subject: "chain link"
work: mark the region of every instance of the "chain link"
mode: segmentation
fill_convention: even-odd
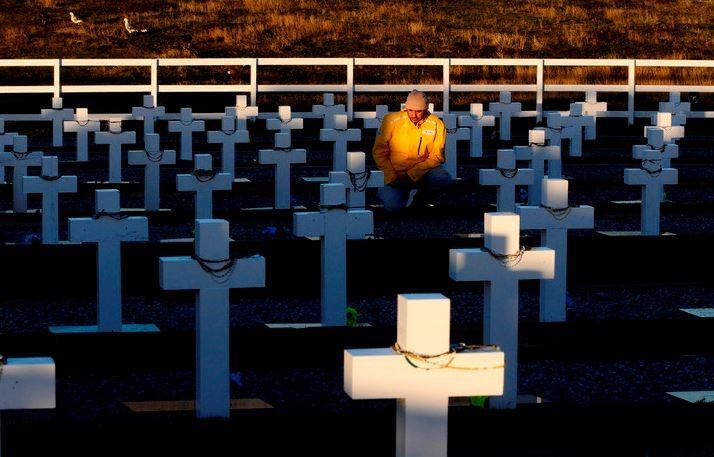
[[[503,254],[497,253],[488,248],[484,246],[483,249],[489,253],[492,257],[499,261],[506,266],[516,266],[520,262],[525,251],[529,249],[523,245],[516,253],[512,254]]]
[[[457,366],[452,364],[457,354],[463,352],[487,348],[498,349],[498,346],[488,345],[481,346],[473,345],[467,345],[460,343],[456,345],[452,345],[448,351],[440,354],[432,355],[421,354],[406,350],[400,347],[399,343],[395,342],[390,349],[404,356],[407,363],[414,368],[427,370],[438,369],[446,369],[467,370],[471,371],[497,369],[504,368],[504,365],[500,365],[487,367],[471,367]],[[415,362],[422,362],[428,366],[420,366]],[[446,359],[445,362],[440,360]]]

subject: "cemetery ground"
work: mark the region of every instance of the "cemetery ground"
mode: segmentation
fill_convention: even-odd
[[[258,399],[271,407],[232,410],[230,420],[196,420],[193,411],[133,412],[127,403],[195,399],[195,300],[193,292],[160,290],[158,257],[193,253],[193,194],[176,191],[175,174],[191,172],[188,160],[161,167],[161,211],[149,213],[149,241],[122,245],[124,323],[155,323],[159,333],[51,335],[48,326],[97,324],[94,245],[39,245],[40,214],[0,214],[3,268],[0,308],[0,344],[6,356],[50,355],[57,363],[57,409],[2,412],[2,450],[7,456],[28,456],[56,452],[78,455],[203,455],[250,452],[260,455],[394,455],[394,400],[352,400],[343,392],[343,349],[392,346],[395,338],[397,293],[440,292],[451,299],[452,342],[482,342],[483,284],[451,282],[448,269],[450,248],[483,246],[483,212],[494,211],[495,189],[478,185],[478,170],[495,166],[495,149],[525,144],[534,120],[514,119],[512,142],[501,142],[485,134],[483,158],[469,158],[467,148],[459,146],[459,181],[437,206],[395,216],[385,214],[371,188],[366,198],[375,220],[373,237],[348,241],[348,304],[358,311],[358,326],[334,328],[267,328],[267,324],[320,322],[320,242],[293,235],[292,211],[249,209],[273,206],[273,167],[257,164],[257,149],[272,147],[273,136],[261,120],[250,124],[251,144],[236,146],[236,177],[249,179],[215,195],[214,216],[230,221],[231,256],[263,255],[266,260],[266,287],[231,291],[231,398]],[[623,168],[639,165],[631,158],[631,145],[642,143],[642,119],[629,128],[624,119],[598,119],[598,140],[585,142],[583,157],[564,157],[563,173],[570,183],[569,203],[595,207],[595,229],[569,231],[567,323],[538,323],[538,281],[524,281],[520,288],[519,393],[535,395],[545,402],[519,405],[513,412],[484,409],[463,398],[454,399],[449,414],[449,455],[588,455],[713,456],[710,428],[714,414],[710,403],[690,404],[665,392],[711,390],[714,383],[712,323],[679,310],[713,306],[709,264],[714,230],[714,177],[711,123],[690,118],[674,167],[679,170],[679,185],[665,187],[666,199],[662,206],[661,237],[646,237],[614,232],[640,231],[640,206],[623,202],[639,199],[639,189],[622,183]],[[119,186],[85,183],[106,180],[106,154],[91,147],[88,163],[73,162],[73,135],[65,134],[65,147],[52,148],[46,123],[22,123],[22,131],[30,134],[30,149],[60,156],[60,174],[79,176],[78,194],[60,194],[60,240],[67,240],[67,218],[92,215],[95,188],[119,187],[122,209],[143,207],[143,169],[123,163]],[[305,120],[306,128],[293,134],[293,146],[308,149],[307,164],[292,167],[292,203],[314,211],[319,205],[319,184],[301,178],[326,176],[331,158],[330,143],[319,142],[317,120]],[[216,167],[221,153],[200,134],[194,140],[195,152],[212,153]],[[178,137],[159,125],[162,149],[179,149]],[[361,144],[353,143],[349,149],[370,152],[375,133],[364,129]],[[12,188],[0,185],[0,210],[12,209]],[[521,244],[538,246],[538,232],[523,231]],[[141,130],[141,123],[125,122],[124,130]],[[29,195],[28,207],[39,208],[39,198]]]

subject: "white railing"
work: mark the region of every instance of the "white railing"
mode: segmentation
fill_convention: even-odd
[[[652,116],[653,111],[635,111],[635,94],[650,93],[714,92],[714,85],[641,85],[636,82],[637,67],[682,67],[714,69],[714,60],[645,60],[623,59],[546,59],[380,58],[208,58],[197,59],[0,59],[0,67],[51,67],[53,71],[53,85],[45,85],[0,85],[0,94],[51,94],[56,97],[66,94],[116,93],[151,93],[159,104],[160,94],[177,93],[225,93],[248,94],[252,105],[256,103],[259,93],[307,92],[316,93],[324,92],[345,93],[346,107],[350,119],[365,117],[368,112],[354,112],[354,94],[373,93],[404,93],[415,88],[429,92],[441,92],[444,102],[438,114],[446,112],[463,113],[449,110],[450,94],[506,91],[536,93],[536,110],[521,112],[518,117],[535,117],[540,121],[543,116],[543,98],[545,93],[594,91],[599,92],[626,93],[628,98],[628,111],[609,111],[598,115],[605,117],[623,117],[632,125],[634,118]],[[159,84],[160,68],[178,66],[190,67],[201,66],[221,67],[232,66],[243,66],[250,68],[250,80],[248,84],[191,84],[171,85]],[[434,66],[442,68],[442,84],[354,84],[355,66]],[[346,79],[344,84],[258,84],[260,66],[344,66]],[[536,80],[531,84],[450,84],[450,73],[453,66],[517,66],[536,67]],[[60,70],[65,67],[147,67],[150,72],[149,84],[108,84],[84,85],[62,84]],[[545,84],[544,73],[547,67],[627,67],[627,84]],[[40,120],[39,114],[8,114],[0,115],[7,120]],[[95,113],[90,115],[91,119],[99,120],[111,117],[130,118],[128,113]],[[698,111],[690,114],[696,118],[714,118],[714,111]],[[222,113],[195,113],[197,119],[218,119]],[[277,113],[263,112],[260,118],[275,117]],[[315,117],[312,113],[294,113],[301,117]],[[178,118],[178,114],[166,114],[165,119]]]

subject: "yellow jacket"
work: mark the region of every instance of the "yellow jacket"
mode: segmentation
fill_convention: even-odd
[[[396,179],[398,175],[406,174],[415,182],[422,178],[429,170],[444,163],[444,151],[446,133],[444,123],[438,116],[431,114],[417,127],[411,121],[405,110],[385,115],[374,144],[372,153],[377,166],[384,174],[384,183],[388,184]]]

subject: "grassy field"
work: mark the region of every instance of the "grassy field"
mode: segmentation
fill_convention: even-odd
[[[640,58],[714,59],[714,0],[632,0],[441,1],[394,0],[389,2],[370,0],[339,2],[327,0],[178,0],[174,1],[132,0],[67,1],[63,0],[2,1],[0,56],[4,58],[54,57],[94,58],[103,57],[234,57],[337,56],[360,57],[520,57]],[[136,29],[147,29],[146,33],[128,33],[122,24],[125,16]],[[76,24],[70,20],[70,10],[84,22]]]
[[[149,57],[476,57],[714,59],[714,0],[614,0],[454,1],[360,0],[352,2],[267,0],[192,0],[158,1],[154,0],[96,1],[52,0],[17,1],[0,0],[0,58],[126,58]],[[535,83],[535,69],[526,67],[452,67],[451,83]],[[179,67],[160,69],[160,84],[179,84],[183,82],[224,83],[248,83],[249,76],[245,68],[194,69]],[[405,73],[402,67],[355,68],[355,83],[441,83],[441,69],[415,68]],[[545,83],[627,83],[626,70],[613,67],[546,68]],[[331,67],[300,69],[292,67],[260,67],[260,84],[307,80],[313,83],[344,83],[344,70]],[[105,83],[148,80],[146,69],[108,67],[88,69],[62,69],[63,83]],[[682,68],[660,69],[638,68],[637,84],[714,84],[714,70]],[[0,80],[5,84],[51,84],[52,75],[30,70],[0,69]],[[123,23],[125,16],[133,27],[147,32],[128,33]],[[73,24],[69,12],[73,12],[83,22]]]

